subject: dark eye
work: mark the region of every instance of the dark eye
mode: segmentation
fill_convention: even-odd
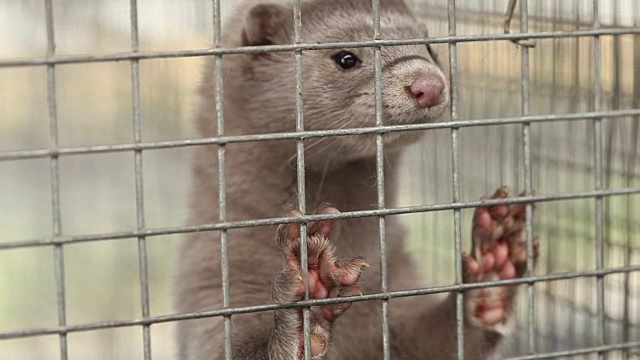
[[[361,62],[359,58],[354,54],[350,52],[346,51],[341,51],[332,56],[333,61],[342,69],[347,70],[351,69],[355,67]]]

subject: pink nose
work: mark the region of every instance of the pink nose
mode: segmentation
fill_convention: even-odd
[[[408,88],[410,93],[420,107],[425,108],[429,108],[437,105],[441,103],[441,94],[445,87],[444,82],[440,76],[436,74],[428,74],[424,75],[420,75]]]

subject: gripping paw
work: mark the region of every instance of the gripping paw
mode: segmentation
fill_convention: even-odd
[[[470,283],[522,277],[526,273],[527,249],[524,232],[526,204],[501,204],[485,207],[479,207],[475,210],[472,229],[473,255],[463,255],[464,281]],[[496,327],[507,322],[510,308],[516,290],[516,286],[502,286],[471,290],[465,293],[465,304],[470,322],[474,325]],[[508,189],[503,186],[496,191],[492,199],[508,198]],[[533,238],[534,260],[538,257],[539,239]]]
[[[359,257],[337,260],[334,254],[335,249],[328,239],[335,224],[333,220],[324,220],[308,224],[307,239],[308,287],[310,299],[320,299],[332,297],[356,296],[362,294],[356,283],[360,276],[362,269],[369,266],[363,258]],[[286,268],[274,278],[272,296],[276,302],[283,303],[298,301],[304,299],[305,289],[305,283],[301,267],[300,250],[300,224],[294,223],[281,225],[277,232],[277,241],[282,250]],[[329,343],[331,326],[334,321],[350,307],[351,303],[339,303],[326,305],[312,306],[310,310],[311,326],[311,352],[314,359],[320,359],[326,354]],[[276,325],[289,327],[298,333],[298,358],[302,358],[303,350],[302,309],[289,309],[284,311],[291,316],[281,317],[287,321]],[[337,213],[338,209],[323,204],[317,212],[324,214]],[[292,209],[287,216],[301,216],[300,212]]]

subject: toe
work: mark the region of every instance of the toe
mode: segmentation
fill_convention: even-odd
[[[465,270],[465,273],[469,276],[475,277],[479,272],[480,271],[480,267],[477,261],[472,257],[467,254],[463,254],[462,257],[463,266]]]
[[[490,325],[494,325],[503,321],[504,317],[504,309],[500,306],[491,307],[485,308],[483,312],[479,316],[485,324]]]
[[[478,208],[476,215],[475,224],[475,225],[479,230],[488,231],[492,229],[494,225],[493,219],[492,218],[490,214],[486,208]]]
[[[500,280],[501,279],[511,279],[516,277],[516,270],[513,263],[509,261],[504,264],[504,265],[498,272]]]
[[[495,260],[495,264],[493,265],[497,268],[500,268],[504,266],[505,262],[509,259],[509,248],[507,243],[503,241],[498,241],[493,247],[491,251]]]
[[[485,273],[493,271],[496,265],[496,258],[493,253],[488,253],[483,255],[482,254],[483,272],[486,272]]]
[[[355,284],[358,280],[364,268],[370,266],[365,259],[361,257],[353,257],[355,258],[342,259],[335,262],[333,269],[328,273],[326,275],[334,284],[344,286],[350,286]]]

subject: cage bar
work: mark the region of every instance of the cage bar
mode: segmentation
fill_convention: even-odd
[[[140,106],[140,83],[139,60],[131,59],[131,78],[133,113],[133,136],[135,144],[142,142],[142,128]],[[143,158],[141,149],[136,149],[134,153],[135,198],[136,214],[136,225],[138,230],[144,230],[145,226],[143,169],[142,170]],[[148,267],[146,239],[145,236],[138,236],[138,254],[142,317],[150,317],[149,302]],[[138,9],[137,4],[137,0],[130,0],[131,51],[135,52],[139,50]],[[143,332],[143,352],[145,360],[151,360],[151,348],[150,327],[149,323],[142,326]]]
[[[461,209],[502,204],[512,204],[532,202],[543,202],[592,198],[596,196],[618,196],[640,194],[640,188],[631,187],[605,190],[596,190],[548,195],[525,196],[516,198],[459,202],[455,203],[413,206],[408,206],[371,210],[346,211],[339,214],[323,214],[305,215],[298,217],[285,217],[223,222],[218,223],[189,226],[178,226],[162,228],[148,229],[141,231],[128,231],[100,234],[69,236],[61,236],[57,237],[24,241],[9,242],[0,244],[0,250],[86,242],[119,239],[155,236],[219,230],[260,226],[267,226],[297,222],[305,222],[321,220],[333,220],[365,217],[372,216],[393,215]]]
[[[296,132],[304,131],[303,90],[303,76],[302,72],[303,58],[302,49],[296,49],[294,53],[295,63],[296,111]],[[305,164],[305,158],[304,139],[300,139],[296,141],[297,169],[297,195],[298,209],[302,214],[306,214]],[[304,300],[310,299],[308,286],[309,282],[308,271],[307,223],[300,223],[300,249],[302,276],[305,281],[305,287]],[[310,307],[302,307],[303,321],[304,353],[305,360],[311,360],[311,352]],[[301,44],[301,27],[302,17],[300,0],[293,0],[294,40],[294,45]]]
[[[378,209],[382,209],[386,208],[385,201],[384,153],[384,134],[379,132],[376,136],[376,167],[377,205]],[[374,85],[375,107],[375,122],[376,126],[383,126],[382,109],[382,72],[381,47],[374,47]],[[384,215],[378,216],[379,222],[380,270],[380,290],[383,294],[388,292],[387,258],[386,227],[386,223]],[[387,299],[383,299],[381,305],[381,324],[383,356],[383,360],[387,360],[391,359],[390,348],[389,325],[389,305]],[[380,26],[380,0],[372,0],[373,28],[374,31],[373,40],[381,40],[382,36]]]
[[[406,297],[447,293],[499,286],[521,285],[529,283],[546,282],[620,274],[628,274],[640,271],[640,265],[633,265],[629,266],[604,268],[600,270],[594,270],[570,272],[541,275],[505,280],[488,281],[481,283],[460,284],[443,286],[436,286],[420,289],[397,291],[390,291],[385,294],[378,293],[347,297],[305,300],[300,301],[293,304],[276,304],[258,305],[216,310],[194,312],[170,315],[152,316],[148,318],[129,320],[106,321],[74,325],[70,325],[38,329],[25,329],[0,333],[0,340],[22,338],[46,335],[91,331],[95,330],[135,326],[146,324],[155,324],[220,316],[226,316],[293,308],[349,302],[371,301]]]
[[[392,40],[340,42],[312,43],[306,43],[279,45],[251,46],[242,47],[169,51],[155,51],[115,53],[100,55],[58,55],[47,57],[36,57],[18,60],[0,60],[0,68],[13,67],[40,66],[54,64],[89,63],[100,62],[152,59],[183,57],[195,57],[234,54],[244,54],[270,52],[283,52],[348,48],[360,48],[381,46],[419,45],[426,44],[455,43],[493,41],[503,40],[542,39],[601,36],[608,35],[640,34],[640,28],[601,28],[596,30],[560,31],[556,32],[532,32],[525,34],[496,34],[466,35],[400,40]]]
[[[224,90],[223,75],[223,59],[221,54],[214,57],[215,77],[215,85],[216,127],[216,135],[219,137],[224,136],[224,123],[225,125],[223,98]],[[230,298],[229,263],[228,248],[228,236],[227,229],[220,229],[221,275],[223,309],[228,309],[231,307]],[[226,166],[225,147],[226,143],[218,143],[217,151],[218,169],[218,203],[219,219],[221,222],[226,221]],[[222,34],[220,0],[213,0],[213,44],[214,48],[218,48],[222,46]],[[232,342],[232,323],[231,314],[225,316],[223,321],[224,341],[224,352],[225,360],[231,360],[233,357]]]
[[[457,42],[449,42],[449,69],[450,75],[449,79],[450,89],[450,112],[451,120],[455,122],[458,118],[458,89],[457,48]],[[460,202],[460,189],[459,176],[460,170],[459,147],[459,127],[451,127],[451,139],[453,182],[453,196],[452,203],[456,203]],[[463,360],[465,356],[464,343],[465,345],[464,334],[464,296],[462,291],[456,292],[456,345],[457,343],[456,355],[458,360]],[[461,221],[461,209],[453,209],[454,213],[455,269],[455,280],[456,284],[463,284],[462,254]],[[457,33],[456,24],[456,5],[455,0],[447,0],[448,22],[448,33],[450,37],[455,37]]]
[[[57,307],[58,315],[58,325],[62,327],[66,326],[66,305],[65,272],[64,253],[63,244],[55,244],[53,248],[54,258],[54,269],[56,288]],[[47,101],[49,121],[50,139],[50,149],[57,149],[59,145],[58,134],[57,102],[56,89],[55,64],[48,64],[46,69],[47,79]],[[50,155],[50,162],[51,191],[52,205],[52,218],[53,226],[52,230],[54,239],[62,235],[62,222],[60,206],[60,182],[59,159],[57,155]],[[51,0],[45,0],[45,15],[47,38],[47,56],[54,56],[56,50],[54,18],[53,15],[53,5]],[[60,360],[67,360],[68,356],[68,345],[66,332],[59,332]]]
[[[530,68],[529,47],[525,46],[520,46],[521,56],[521,90],[522,94],[521,105],[521,111],[523,116],[530,116]],[[523,152],[524,178],[525,194],[531,194],[533,190],[531,150],[531,124],[524,122],[522,126]],[[536,311],[535,290],[533,284],[528,284],[527,289],[528,319],[527,323],[528,351],[531,354],[536,353],[536,322],[535,317]],[[532,274],[534,270],[533,227],[533,206],[530,202],[526,204],[525,226],[527,246],[527,274]],[[520,0],[521,33],[527,33],[529,21],[528,16],[528,0]]]
[[[639,148],[640,134],[640,116],[632,117],[633,123],[631,131],[631,139],[630,144],[633,151],[629,156],[627,162],[627,172],[625,185],[629,187],[632,183],[634,175],[637,171],[640,147]],[[623,341],[627,342],[631,341],[631,322],[632,306],[629,294],[632,294],[631,285],[631,278],[632,274],[623,274],[624,278],[624,293],[626,296],[624,300],[624,309],[623,316],[624,320],[623,335]],[[640,108],[640,36],[636,36],[633,43],[634,59],[634,85],[633,90],[636,95],[632,101],[632,107],[636,108]],[[632,240],[634,232],[632,219],[628,218],[626,222],[626,231],[627,235],[625,241],[626,251],[623,262],[623,266],[630,265],[632,260],[631,254],[632,248]],[[627,215],[640,210],[637,204],[628,196],[626,205]],[[640,13],[640,2],[635,1],[632,5],[632,11],[636,14]],[[624,360],[628,360],[632,358],[631,348],[627,348],[624,353]],[[634,18],[634,26],[640,28],[640,17]]]
[[[597,118],[593,120],[594,152],[594,173],[595,189],[603,189],[604,182],[603,170],[604,172],[603,157],[603,146],[604,138],[602,128],[602,118]],[[604,200],[602,196],[595,196],[595,212],[596,266],[597,270],[605,267],[604,260]],[[594,34],[593,41],[593,107],[595,111],[599,111],[602,107],[601,47],[600,37]],[[598,305],[597,314],[598,318],[597,323],[597,336],[600,345],[604,346],[606,344],[605,333],[606,318],[604,276],[597,276],[597,301]],[[599,0],[593,0],[593,29],[600,29],[600,23]],[[598,351],[598,359],[606,359],[607,355],[605,351]]]
[[[622,109],[620,110],[609,110],[594,112],[580,112],[564,114],[544,115],[536,115],[487,119],[449,121],[438,123],[412,124],[402,125],[384,125],[362,128],[315,130],[307,130],[296,132],[283,132],[279,133],[219,136],[207,138],[197,139],[159,141],[110,145],[101,145],[70,147],[64,147],[56,149],[18,150],[0,152],[0,161],[12,161],[26,159],[48,158],[54,155],[61,156],[123,152],[139,150],[164,149],[207,145],[276,140],[356,135],[399,132],[404,131],[416,131],[485,126],[494,126],[514,124],[551,122],[604,118],[613,120],[631,116],[640,116],[640,109]]]

